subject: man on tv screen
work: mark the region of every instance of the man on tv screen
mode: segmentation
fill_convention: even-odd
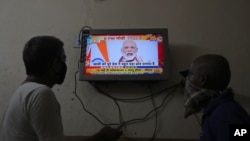
[[[121,49],[122,56],[119,60],[119,62],[143,62],[142,58],[138,56],[137,57],[138,48],[135,41],[131,40],[127,40],[123,42],[123,45]]]

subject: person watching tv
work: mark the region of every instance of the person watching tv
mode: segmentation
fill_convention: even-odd
[[[0,125],[0,141],[63,141],[64,137],[62,120],[60,108],[60,105],[52,89],[55,84],[61,85],[64,81],[67,70],[66,59],[66,55],[63,46],[63,42],[57,38],[52,36],[37,36],[30,39],[25,45],[23,52],[23,59],[27,76],[17,89],[11,98],[8,106],[5,112]],[[115,141],[121,136],[121,131],[110,127],[104,127],[94,135],[86,139],[85,141]]]

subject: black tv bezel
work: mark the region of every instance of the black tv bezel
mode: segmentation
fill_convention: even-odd
[[[168,50],[169,46],[168,41],[168,29],[166,28],[143,28],[141,29],[96,29],[82,30],[81,35],[81,50],[79,68],[79,80],[82,81],[152,81],[167,80],[169,76],[168,77],[169,71],[169,59]],[[123,34],[161,34],[163,37],[163,50],[164,60],[163,73],[161,74],[154,74],[144,75],[146,74],[138,75],[133,74],[131,75],[127,74],[117,75],[110,74],[106,75],[101,74],[95,75],[85,75],[84,72],[85,66],[86,46],[86,37],[92,34],[105,34],[109,35],[116,34],[120,35]]]

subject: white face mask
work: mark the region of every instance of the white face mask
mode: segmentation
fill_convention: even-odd
[[[185,112],[184,117],[186,118],[193,114],[200,112],[211,100],[213,97],[219,94],[219,91],[206,89],[200,87],[195,85],[187,78],[185,85]]]

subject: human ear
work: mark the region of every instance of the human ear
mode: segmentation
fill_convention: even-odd
[[[204,87],[207,82],[207,75],[201,74],[195,74],[190,76],[190,80],[192,83],[201,87]]]

